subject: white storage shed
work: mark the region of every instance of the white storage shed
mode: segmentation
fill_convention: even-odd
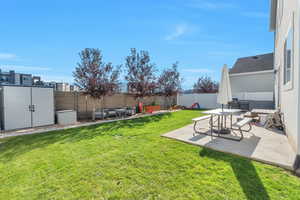
[[[27,86],[20,86],[9,85],[5,86],[1,86],[1,96],[0,100],[1,110],[1,130],[9,130],[26,128],[42,126],[54,124],[54,93],[53,88]]]

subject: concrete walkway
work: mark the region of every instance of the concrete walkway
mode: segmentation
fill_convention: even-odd
[[[90,122],[84,121],[80,121],[75,124],[65,125],[58,125],[58,124],[47,126],[32,128],[22,129],[18,130],[1,132],[0,135],[0,139],[10,137],[24,135],[36,134],[40,134],[48,132],[53,131],[63,130],[71,128],[76,128],[88,126],[101,124],[113,122],[117,121],[134,119],[138,118],[151,116],[155,115],[159,115],[171,112],[175,112],[179,110],[171,110],[173,111],[166,110],[162,110],[160,111],[154,112],[150,114],[137,114],[130,117],[124,118],[110,119],[106,120],[88,121]]]
[[[204,134],[198,134],[194,136],[193,124],[187,126],[162,135],[164,137],[174,139],[185,142],[191,144],[209,148],[215,150],[219,151],[233,154],[259,161],[270,164],[278,166],[285,168],[289,170],[294,170],[293,167],[296,158],[296,154],[293,150],[289,144],[286,136],[280,131],[276,131],[268,130],[260,126],[253,125],[251,132],[245,134],[243,140],[239,142],[216,137],[215,136],[212,140],[211,137]],[[201,127],[208,129],[208,120],[205,120],[200,123]]]

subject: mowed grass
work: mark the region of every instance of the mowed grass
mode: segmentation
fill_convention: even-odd
[[[111,199],[214,199],[300,199],[300,179],[294,176],[289,172],[282,169],[230,155],[198,147],[161,137],[159,135],[184,126],[191,123],[191,118],[202,115],[197,111],[181,111],[175,113],[117,122],[100,125],[34,135],[22,136],[0,140],[0,199],[8,200],[13,199]]]

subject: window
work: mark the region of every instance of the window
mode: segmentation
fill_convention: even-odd
[[[292,75],[293,59],[293,29],[292,27],[288,34],[286,41],[285,39],[284,50],[284,78],[283,76],[284,85],[291,84],[292,79]]]

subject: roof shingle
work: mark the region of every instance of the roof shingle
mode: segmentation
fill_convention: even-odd
[[[253,72],[270,70],[274,69],[273,64],[274,63],[273,58],[273,53],[268,53],[270,54],[265,54],[247,57],[239,58],[234,65],[233,68],[231,68],[229,72],[230,74],[239,73]]]

